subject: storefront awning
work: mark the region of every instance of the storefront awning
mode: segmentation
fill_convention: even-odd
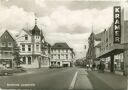
[[[108,57],[112,55],[116,55],[124,52],[124,45],[116,44],[115,44],[109,48],[110,49],[105,51],[107,52],[103,52],[99,57],[96,58],[104,58]]]

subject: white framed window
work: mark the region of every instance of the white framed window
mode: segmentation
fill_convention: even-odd
[[[22,51],[25,51],[25,45],[22,45]]]
[[[28,45],[28,51],[31,51],[31,45]]]

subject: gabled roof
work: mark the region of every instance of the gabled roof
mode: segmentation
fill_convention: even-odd
[[[12,33],[7,30],[6,30],[1,34],[0,38],[5,34],[3,33],[8,33],[15,42],[16,40]]]
[[[68,45],[67,43],[55,43],[52,47],[52,48],[57,49],[71,49]]]

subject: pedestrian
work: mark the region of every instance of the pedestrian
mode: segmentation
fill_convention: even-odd
[[[105,65],[103,61],[101,63],[101,69],[102,73],[104,73]]]
[[[95,62],[94,64],[93,62],[92,69],[93,70],[95,70],[96,66]]]
[[[102,62],[101,60],[99,65],[98,63],[98,72],[102,72],[102,68],[103,70],[102,66]]]
[[[87,71],[89,69],[89,65],[87,63],[86,68],[87,66]]]

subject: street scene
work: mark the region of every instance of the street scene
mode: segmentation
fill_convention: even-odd
[[[128,26],[128,2],[124,0],[120,1],[110,1],[80,0],[21,0],[0,0],[0,90],[128,90]]]

